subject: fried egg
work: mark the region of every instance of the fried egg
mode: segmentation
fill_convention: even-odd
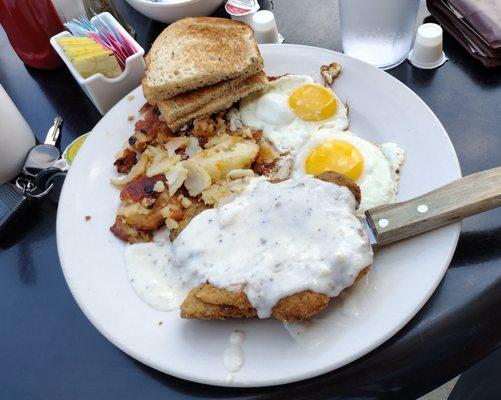
[[[404,151],[394,143],[376,144],[367,141],[349,132],[338,132],[328,129],[322,129],[309,139],[295,155],[293,177],[297,177],[305,175],[317,175],[326,171],[335,171],[353,180],[361,188],[361,203],[357,214],[362,215],[365,210],[382,205],[395,202],[399,183],[399,171],[404,159]]]
[[[263,94],[252,96],[242,101],[240,107],[240,117],[244,126],[263,130],[263,135],[282,153],[294,151],[299,148],[317,131],[323,127],[338,130],[346,130],[349,124],[346,107],[334,93],[333,91],[314,82],[313,77],[298,75],[286,75],[271,82],[267,91]]]

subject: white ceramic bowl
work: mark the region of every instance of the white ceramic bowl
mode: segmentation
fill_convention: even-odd
[[[142,14],[156,21],[167,23],[171,23],[183,18],[188,17],[206,16],[212,14],[225,0],[166,0],[162,3],[158,3],[146,0],[126,0],[132,7]]]

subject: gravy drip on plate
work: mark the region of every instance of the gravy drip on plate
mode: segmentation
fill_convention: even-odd
[[[235,372],[239,371],[242,367],[244,363],[244,355],[242,347],[241,347],[244,340],[245,336],[244,332],[237,330],[231,334],[230,339],[230,345],[224,350],[223,357],[223,362],[226,369],[230,372]]]
[[[140,243],[132,245],[127,245],[125,253],[125,261],[131,285],[138,296],[149,305],[154,308],[163,311],[169,311],[177,309],[188,293],[188,289],[183,286],[182,278],[175,269],[169,268],[171,260],[171,244],[168,239],[164,242],[162,239],[152,243]]]
[[[260,318],[270,317],[274,305],[281,299],[304,290],[308,290],[334,297],[347,287],[352,285],[361,270],[371,264],[373,256],[371,247],[361,223],[355,216],[355,199],[347,188],[306,176],[299,179],[292,179],[274,184],[261,178],[254,179],[241,195],[221,207],[204,211],[192,220],[172,245],[160,247],[165,253],[160,259],[166,271],[164,275],[170,282],[171,290],[177,288],[180,281],[183,291],[207,282],[217,287],[229,290],[243,290]]]

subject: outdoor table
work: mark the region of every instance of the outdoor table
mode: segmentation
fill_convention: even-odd
[[[396,335],[374,351],[347,366],[314,379],[283,386],[251,389],[218,388],[184,381],[151,369],[123,353],[98,332],[79,309],[66,284],[59,263],[56,245],[56,204],[46,201],[31,208],[29,212],[0,244],[0,399],[187,399],[236,398],[285,399],[390,398],[400,399],[418,397],[451,379],[501,344],[501,210],[493,210],[464,221],[456,253],[441,284],[422,310]],[[499,166],[501,161],[501,69],[489,70],[473,59],[449,35],[444,34],[444,48],[449,60],[443,67],[432,71],[416,69],[406,62],[388,72],[416,92],[436,114],[447,130],[456,149],[464,175]],[[101,116],[64,66],[54,71],[43,71],[25,67],[10,47],[4,31],[0,29],[0,81],[42,142],[56,114],[63,115],[64,121],[61,148],[65,147],[78,136],[91,130]],[[274,10],[280,31],[288,42],[341,50],[334,1],[276,0]],[[147,50],[165,25],[147,19],[123,2],[119,2],[126,18],[136,30],[139,43]],[[262,1],[262,8],[271,8],[271,2]],[[215,15],[225,15],[221,8]]]

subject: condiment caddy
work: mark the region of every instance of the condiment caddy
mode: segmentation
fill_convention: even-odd
[[[139,85],[144,74],[145,69],[144,54],[144,50],[129,34],[110,13],[104,12],[93,17],[90,21],[93,24],[101,22],[109,26],[125,38],[128,43],[132,44],[135,48],[136,52],[126,58],[123,72],[119,76],[112,78],[108,78],[101,73],[97,73],[85,78],[79,72],[59,43],[58,40],[62,38],[72,38],[70,32],[64,31],[52,37],[50,41],[53,47],[67,66],[73,76],[96,107],[101,114],[103,115],[114,105],[121,99]]]

